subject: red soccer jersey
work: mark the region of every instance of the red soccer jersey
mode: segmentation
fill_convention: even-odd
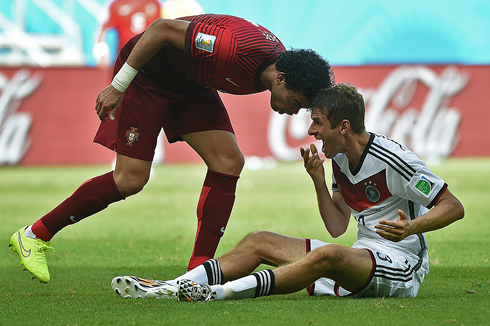
[[[119,36],[119,50],[133,37],[141,33],[156,19],[160,17],[160,3],[156,0],[114,0],[109,6],[109,17],[102,27],[107,28],[113,28],[117,29]]]
[[[260,75],[267,66],[276,61],[279,55],[287,50],[277,37],[265,28],[247,20],[227,15],[205,14],[201,15],[179,18],[191,22],[187,30],[185,48],[184,52],[170,45],[165,46],[144,66],[140,72],[148,76],[161,86],[175,92],[182,93],[191,92],[203,87],[216,89],[225,92],[238,95],[255,93],[267,90],[259,81]]]

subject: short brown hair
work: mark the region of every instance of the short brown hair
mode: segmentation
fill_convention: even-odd
[[[362,95],[358,92],[356,87],[348,84],[337,84],[330,88],[321,90],[315,98],[310,104],[312,111],[318,111],[325,114],[331,125],[332,129],[336,127],[339,123],[345,119],[350,122],[352,130],[357,134],[359,134],[365,131],[364,121],[365,115],[365,104]]]

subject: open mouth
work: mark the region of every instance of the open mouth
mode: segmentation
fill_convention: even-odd
[[[322,143],[321,150],[324,154],[325,152],[325,141],[323,139],[315,137],[315,138],[317,141],[321,141]]]

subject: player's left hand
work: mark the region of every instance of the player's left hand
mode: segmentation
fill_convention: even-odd
[[[118,90],[111,85],[109,85],[100,92],[98,96],[96,101],[96,105],[95,109],[100,120],[104,122],[108,112],[109,114],[109,118],[114,121],[115,117],[115,114],[122,102],[124,93]]]
[[[399,209],[398,212],[399,216],[397,222],[382,220],[379,221],[379,224],[375,225],[376,231],[377,234],[386,239],[391,241],[398,242],[402,240],[408,236],[412,234],[411,231],[411,226],[409,222],[406,214],[403,210]]]

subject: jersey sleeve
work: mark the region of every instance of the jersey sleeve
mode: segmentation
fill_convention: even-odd
[[[199,22],[191,22],[187,30],[185,46],[185,55],[194,59],[198,58],[214,62],[218,62],[226,67],[231,66],[236,58],[237,49],[236,51],[237,44],[236,39],[232,32],[225,28],[214,25],[209,25]]]
[[[400,173],[400,169],[396,168],[388,167],[386,171],[387,175],[386,179],[390,192],[404,199],[412,201],[430,209],[434,205],[437,200],[447,188],[447,184],[439,177],[431,172],[425,163],[417,158],[415,154],[411,152],[407,152],[403,158],[410,168],[411,169],[405,169],[403,173]]]

